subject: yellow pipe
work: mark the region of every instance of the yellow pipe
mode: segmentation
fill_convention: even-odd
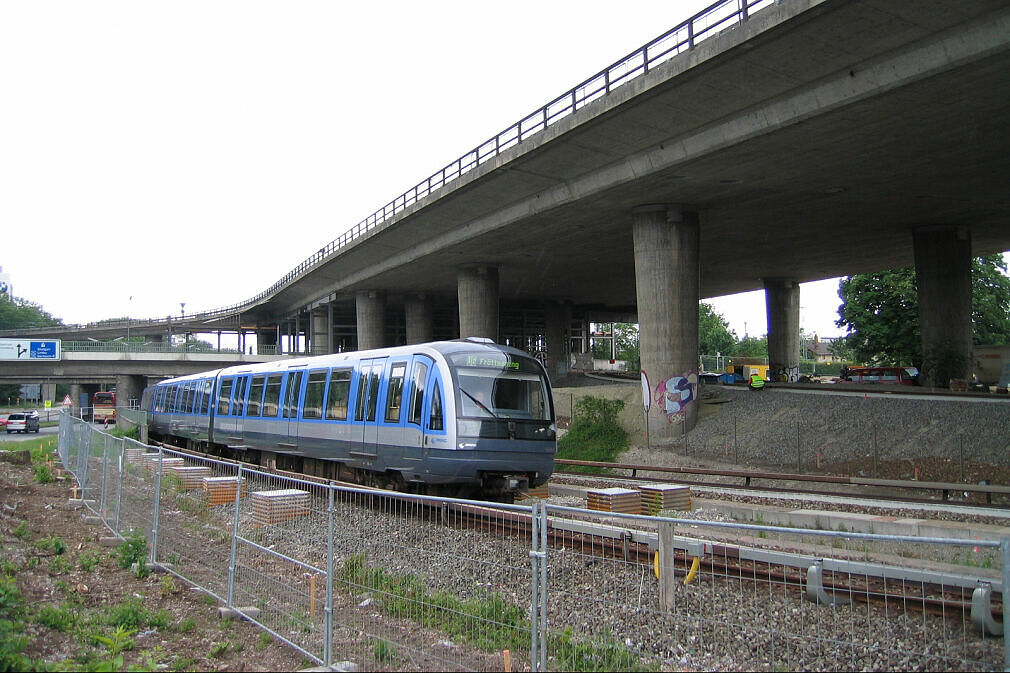
[[[686,585],[695,579],[696,576],[700,567],[700,559],[696,557],[692,559],[692,564],[690,570],[684,580],[682,584]]]

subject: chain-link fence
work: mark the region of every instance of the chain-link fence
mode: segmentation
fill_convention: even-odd
[[[74,474],[83,503],[121,538],[144,537],[152,569],[172,573],[324,666],[351,660],[362,669],[427,670],[853,669],[994,670],[1009,664],[1004,648],[1001,596],[1010,555],[1010,539],[937,539],[619,514],[544,504],[508,505],[421,496],[326,484],[115,438],[66,414],[61,421],[59,450],[64,466]]]

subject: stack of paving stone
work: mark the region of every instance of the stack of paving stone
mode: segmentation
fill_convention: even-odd
[[[272,491],[260,491],[251,493],[254,525],[259,526],[281,522],[309,514],[309,493],[298,489],[281,489]]]
[[[238,477],[230,476],[211,477],[207,476],[202,479],[202,487],[207,496],[209,506],[231,503],[234,503],[236,496],[236,486],[238,482]],[[246,489],[245,478],[242,478],[242,492],[239,497],[244,497],[246,494]]]
[[[171,468],[184,466],[184,459],[175,457],[163,457],[161,460],[163,473],[168,473]],[[158,470],[159,454],[155,453],[143,454],[145,461],[145,466],[148,470],[156,473]]]
[[[663,484],[652,484],[640,486],[643,513],[649,515],[656,515],[662,510],[687,510],[691,508],[691,496],[690,487],[685,485]]]
[[[593,510],[634,514],[641,514],[642,498],[639,490],[615,487],[605,489],[587,490],[587,508]]]
[[[183,465],[179,466],[174,466],[166,469],[179,478],[182,484],[182,488],[188,490],[201,488],[203,478],[211,476],[211,471],[209,467],[203,466],[190,466]]]
[[[143,462],[144,448],[129,447],[124,450],[124,455],[125,459],[128,464],[142,464]]]

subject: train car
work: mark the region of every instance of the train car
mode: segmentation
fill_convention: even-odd
[[[853,366],[844,369],[839,382],[848,383],[906,385],[914,386],[919,384],[919,371],[916,367],[908,366]]]
[[[116,422],[116,393],[111,391],[108,392],[100,391],[94,393],[92,402],[93,410],[93,421],[97,423]]]
[[[314,475],[412,492],[509,500],[520,490],[545,483],[552,473],[556,448],[556,425],[549,380],[541,363],[525,352],[486,340],[470,339],[319,356],[239,366],[163,381],[145,390],[141,405],[147,412],[150,437],[180,440],[189,448]]]

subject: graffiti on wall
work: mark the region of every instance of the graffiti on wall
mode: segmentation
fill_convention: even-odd
[[[697,391],[698,377],[696,372],[691,372],[684,375],[673,375],[661,380],[651,391],[651,400],[645,400],[645,407],[647,411],[653,403],[666,417],[668,422],[676,423],[681,421],[689,405],[697,400]],[[647,376],[643,371],[643,398],[650,389]]]

